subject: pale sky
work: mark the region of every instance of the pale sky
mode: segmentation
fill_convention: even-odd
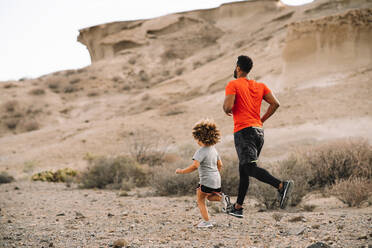
[[[230,2],[234,0],[189,0],[185,1],[167,0],[136,0],[132,1],[126,0],[0,0],[0,81],[15,80],[25,77],[36,77],[60,70],[81,68],[90,64],[90,57],[86,47],[77,41],[78,30],[87,27],[109,22],[152,18],[172,13],[191,10],[217,7],[224,3]],[[281,0],[286,4],[301,4],[314,0]]]

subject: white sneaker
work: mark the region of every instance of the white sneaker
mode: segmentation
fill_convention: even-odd
[[[204,228],[213,227],[213,224],[209,221],[202,220],[197,226],[199,228]]]
[[[224,194],[225,193],[222,193],[222,197],[221,201],[223,206],[222,208],[222,212],[227,213],[229,209],[231,206],[230,198],[229,196]]]

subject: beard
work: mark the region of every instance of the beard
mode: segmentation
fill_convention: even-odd
[[[236,80],[237,77],[237,72],[235,68],[233,75]]]

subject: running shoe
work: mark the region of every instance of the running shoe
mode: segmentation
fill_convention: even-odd
[[[229,196],[224,194],[225,193],[220,194],[222,195],[222,197],[221,201],[223,205],[222,210],[222,212],[227,213],[228,211],[231,207],[230,197]]]
[[[199,228],[206,228],[213,227],[213,224],[209,221],[202,220],[197,226]]]
[[[278,190],[279,195],[280,207],[280,208],[285,209],[287,205],[288,201],[289,198],[293,187],[294,182],[292,180],[288,180],[283,182],[283,186],[281,190]]]
[[[238,209],[237,210],[233,204],[231,208],[229,212],[228,210],[228,214],[238,218],[243,218],[243,208]]]

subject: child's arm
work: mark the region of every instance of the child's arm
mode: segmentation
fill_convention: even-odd
[[[217,162],[217,166],[219,173],[221,171],[223,164],[221,160],[219,159]]]
[[[184,169],[176,169],[176,174],[185,174],[190,173],[197,169],[200,165],[199,161],[195,160],[193,162],[193,164],[192,164],[188,167]]]

